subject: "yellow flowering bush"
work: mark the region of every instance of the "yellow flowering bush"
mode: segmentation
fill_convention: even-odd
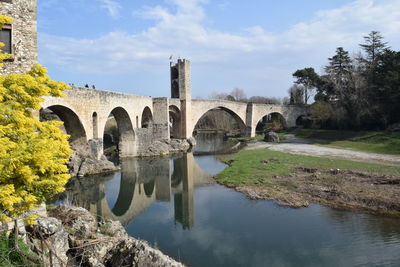
[[[45,68],[39,65],[34,65],[30,72],[23,74],[0,75],[0,221],[9,221],[25,212],[30,210],[47,199],[64,190],[64,186],[69,178],[67,163],[71,153],[67,136],[59,128],[61,122],[51,121],[41,122],[32,115],[32,111],[38,111],[44,96],[62,97],[62,91],[69,88],[65,83],[53,81],[49,77]],[[0,24],[11,21],[0,15]],[[34,223],[34,217],[27,218],[27,223]]]

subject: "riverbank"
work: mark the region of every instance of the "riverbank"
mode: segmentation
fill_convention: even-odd
[[[308,140],[310,143],[328,147],[350,149],[360,151],[383,154],[400,155],[400,131],[362,131],[358,132],[352,131],[327,130],[315,129],[301,129],[296,133],[296,137]]]
[[[362,211],[377,214],[400,217],[400,167],[337,159],[289,154],[267,149],[258,150],[247,150],[241,151],[229,158],[221,159],[230,166],[214,177],[218,183],[225,185],[245,194],[252,199],[261,199],[276,200],[279,205],[297,208],[308,206],[310,202],[331,206],[331,207]]]
[[[130,237],[120,222],[96,218],[88,211],[82,208],[61,205],[47,211],[40,210],[36,225],[26,226],[19,224],[19,247],[7,247],[13,238],[7,238],[6,233],[10,234],[13,229],[13,224],[3,224],[1,229],[0,266],[50,266],[54,267],[77,266],[91,266],[95,267],[108,266],[138,266],[161,267],[166,266],[183,267],[184,265],[167,256],[157,249],[153,248],[145,241]]]

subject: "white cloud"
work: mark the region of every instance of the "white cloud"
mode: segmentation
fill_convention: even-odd
[[[100,7],[107,10],[110,16],[115,19],[119,17],[119,12],[122,7],[121,6],[119,3],[113,0],[97,0],[102,3]]]
[[[123,73],[139,71],[149,71],[163,67],[170,54],[191,59],[193,63],[199,66],[217,66],[222,72],[218,74],[227,80],[235,76],[238,80],[237,86],[245,86],[249,95],[260,94],[256,91],[266,84],[284,90],[290,86],[292,72],[297,68],[313,66],[318,70],[326,58],[332,55],[336,47],[342,46],[351,52],[358,50],[358,43],[362,42],[362,37],[372,30],[379,30],[394,48],[400,49],[400,38],[398,32],[400,28],[400,0],[357,0],[340,8],[318,12],[309,21],[293,25],[287,32],[272,33],[257,25],[237,34],[221,31],[207,27],[205,8],[206,0],[166,0],[175,8],[173,13],[167,6],[146,7],[134,14],[154,21],[154,25],[142,32],[134,34],[125,32],[112,32],[93,40],[67,38],[45,34],[41,34],[42,56],[44,63],[60,65],[65,69],[82,73]],[[120,5],[110,0],[101,0],[112,16],[117,16]]]

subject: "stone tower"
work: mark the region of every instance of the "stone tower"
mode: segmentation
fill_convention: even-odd
[[[10,25],[4,25],[0,33],[0,41],[6,44],[6,46],[2,48],[4,52],[13,54],[12,58],[6,60],[3,68],[0,69],[0,74],[17,73],[24,73],[30,70],[32,66],[37,63],[37,21],[36,0],[0,0],[0,14],[13,18],[13,23]]]
[[[192,137],[192,133],[190,132],[191,126],[191,103],[192,99],[191,94],[191,65],[190,61],[183,59],[184,60],[178,59],[178,62],[175,64],[171,63],[171,98],[176,98],[180,99],[180,111],[181,115],[180,126],[180,131],[179,138],[188,138]]]

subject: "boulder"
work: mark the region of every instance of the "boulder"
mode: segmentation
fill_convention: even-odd
[[[271,131],[267,133],[266,133],[264,137],[264,141],[269,142],[279,142],[280,140],[278,134],[272,131]]]
[[[77,175],[78,176],[85,176],[93,174],[109,172],[111,172],[119,170],[119,168],[115,166],[112,162],[108,161],[103,155],[100,160],[99,160],[92,158],[85,158],[81,164],[79,171]]]
[[[187,141],[189,140],[183,139],[172,139],[170,140],[170,144],[169,151],[172,152],[185,152],[191,149],[191,144]]]
[[[67,253],[69,249],[68,234],[65,230],[61,222],[55,218],[49,217],[39,217],[37,220],[37,225],[29,226],[28,225],[27,230],[30,234],[28,235],[32,250],[34,252],[41,256],[42,263],[46,266],[50,266],[58,267],[67,266],[68,260]]]
[[[69,233],[70,253],[70,264],[73,259],[79,259],[79,265],[94,267],[117,266],[139,266],[148,267],[175,266],[185,266],[162,253],[162,252],[149,246],[147,242],[129,237],[123,226],[118,221],[104,220],[97,222],[96,218],[85,209],[62,205],[50,211],[49,215],[55,217],[60,220]]]

